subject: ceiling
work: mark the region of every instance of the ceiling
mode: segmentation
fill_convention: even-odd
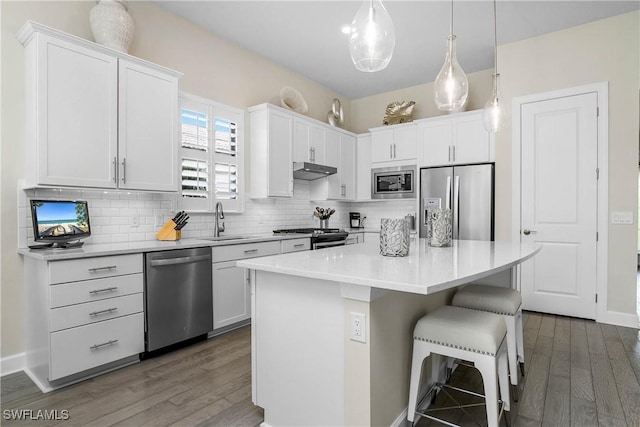
[[[378,73],[364,73],[356,70],[350,58],[346,35],[341,32],[341,27],[351,22],[362,1],[331,0],[317,1],[217,1],[156,1],[162,7],[224,38],[234,42],[351,99],[434,81],[443,63],[447,36],[449,32],[451,1],[411,1],[387,0],[383,2],[394,23],[396,34],[396,46],[389,66]],[[636,10],[640,7],[639,0],[617,1],[610,0],[592,1],[499,0],[497,6],[498,44],[503,44]],[[493,2],[485,0],[454,2],[454,32],[457,37],[457,59],[466,73],[493,68]]]

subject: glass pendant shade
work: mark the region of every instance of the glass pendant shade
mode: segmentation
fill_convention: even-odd
[[[494,82],[491,96],[485,105],[482,113],[483,123],[486,130],[490,132],[497,132],[503,129],[507,126],[509,119],[509,113],[505,102],[501,95],[499,87],[499,74],[493,74]]]
[[[352,61],[357,69],[364,72],[374,72],[382,70],[387,66],[391,59],[395,45],[395,29],[390,16],[380,0],[365,0],[353,18],[349,40],[349,48]]]
[[[444,111],[454,111],[461,110],[466,102],[468,95],[468,80],[464,72],[458,62],[456,56],[456,36],[451,33],[448,38],[445,62],[436,79],[434,85],[434,99],[438,109]]]

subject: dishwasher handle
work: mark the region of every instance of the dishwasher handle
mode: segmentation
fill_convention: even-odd
[[[210,255],[198,255],[196,256],[191,256],[172,258],[159,259],[150,261],[150,264],[152,267],[163,266],[181,264],[185,264],[203,261],[207,261],[211,262],[211,258]]]

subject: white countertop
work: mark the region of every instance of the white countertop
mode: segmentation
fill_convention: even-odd
[[[530,244],[514,244],[510,242],[468,241],[453,241],[452,246],[443,248],[429,247],[425,238],[412,239],[409,255],[405,257],[387,257],[379,254],[379,241],[372,241],[357,245],[340,246],[314,251],[307,251],[238,261],[237,266],[263,271],[285,274],[419,294],[430,294],[488,276],[510,268],[535,255],[541,248]]]
[[[282,234],[264,233],[262,234],[251,234],[250,237],[239,239],[214,241],[203,239],[182,239],[178,241],[141,241],[121,243],[101,244],[85,244],[79,248],[59,249],[40,249],[34,250],[27,248],[18,248],[19,254],[40,260],[51,261],[102,256],[136,253],[161,251],[183,249],[199,247],[210,247],[232,245],[276,240],[276,241],[300,238],[309,238],[311,234]]]

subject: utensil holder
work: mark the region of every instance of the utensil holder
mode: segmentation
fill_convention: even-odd
[[[401,257],[409,255],[410,239],[409,225],[404,218],[399,219],[383,218],[381,219],[380,242],[380,254],[384,256],[397,256]]]
[[[176,224],[173,220],[169,220],[156,234],[157,239],[163,241],[176,241],[181,239],[181,230],[175,230]]]
[[[427,210],[427,240],[429,246],[440,247],[448,246],[451,244],[452,236],[452,210],[445,208],[431,208]]]
[[[323,229],[328,229],[329,227],[329,219],[327,218],[325,219],[319,219],[320,223],[320,228]]]

